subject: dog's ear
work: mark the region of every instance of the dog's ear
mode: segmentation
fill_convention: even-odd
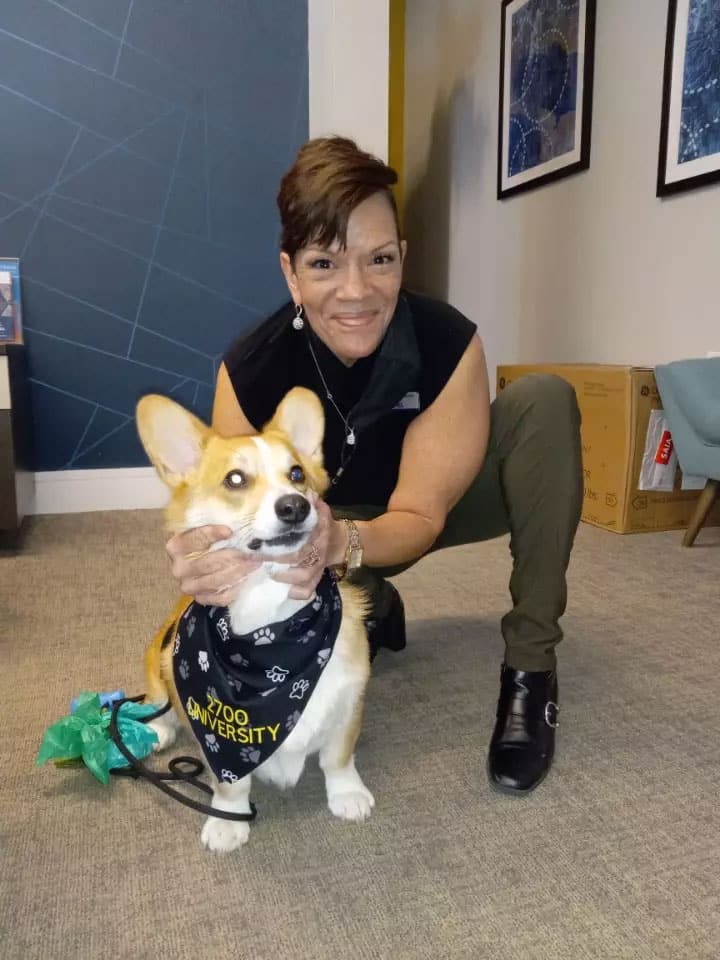
[[[324,413],[321,402],[315,393],[305,388],[295,387],[288,392],[277,408],[272,419],[265,430],[278,430],[286,435],[298,453],[319,465],[322,465],[322,443],[324,432]]]
[[[138,402],[136,413],[137,426],[142,445],[162,480],[170,487],[176,487],[185,482],[198,465],[204,449],[212,431],[200,420],[172,399],[158,395],[146,395]]]

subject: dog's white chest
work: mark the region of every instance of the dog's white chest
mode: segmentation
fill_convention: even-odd
[[[257,777],[263,781],[272,783],[281,788],[294,786],[302,773],[306,759],[319,751],[350,723],[358,698],[365,685],[366,679],[362,673],[356,670],[346,656],[341,635],[338,639],[333,653],[312,695],[303,712],[298,714],[296,723],[290,734],[279,748],[256,771]]]
[[[249,576],[239,596],[229,607],[230,623],[235,634],[246,635],[258,630],[269,623],[282,621],[290,618],[305,605],[308,601],[291,599],[287,596],[291,586],[273,579],[271,575],[274,570],[280,568],[279,564],[267,563]]]

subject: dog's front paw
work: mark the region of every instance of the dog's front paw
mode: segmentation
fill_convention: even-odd
[[[248,822],[238,821],[232,821],[208,816],[201,833],[201,842],[210,851],[220,853],[228,853],[243,846],[249,839],[250,828]]]
[[[348,791],[328,793],[328,805],[331,812],[340,819],[359,823],[368,819],[375,804],[374,797],[364,785],[360,784],[357,788]]]
[[[157,735],[157,741],[153,746],[153,752],[159,752],[170,746],[175,742],[177,735],[177,729],[175,725],[166,721],[164,723],[162,717],[157,720],[148,722],[148,725]]]

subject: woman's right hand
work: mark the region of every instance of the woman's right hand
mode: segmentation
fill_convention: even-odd
[[[237,595],[241,585],[248,575],[262,564],[261,560],[231,548],[223,548],[211,552],[210,547],[216,542],[228,539],[233,533],[228,527],[212,525],[200,527],[176,534],[166,543],[166,549],[171,561],[171,571],[183,593],[193,598],[200,604],[211,606],[227,606]]]

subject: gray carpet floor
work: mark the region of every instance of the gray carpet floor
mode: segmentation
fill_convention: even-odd
[[[570,601],[560,655],[561,722],[556,765],[541,789],[525,799],[509,798],[489,791],[483,764],[492,727],[502,647],[497,624],[508,603],[509,558],[506,539],[433,555],[397,579],[409,612],[409,649],[402,655],[381,654],[375,665],[357,764],[378,802],[372,820],[359,826],[337,823],[325,807],[322,780],[313,763],[296,790],[284,795],[260,786],[253,795],[261,812],[245,849],[225,857],[208,854],[198,843],[202,818],[146,785],[118,779],[103,787],[86,770],[33,766],[44,727],[68,712],[69,700],[82,689],[142,690],[141,652],[174,598],[157,512],[127,512],[34,518],[21,553],[0,555],[0,688],[1,774],[0,955],[5,960],[127,958],[131,960],[510,960],[716,960],[720,955],[720,838],[718,828],[720,700],[720,531],[704,531],[693,549],[682,550],[678,533],[620,537],[581,525],[570,573]]]

